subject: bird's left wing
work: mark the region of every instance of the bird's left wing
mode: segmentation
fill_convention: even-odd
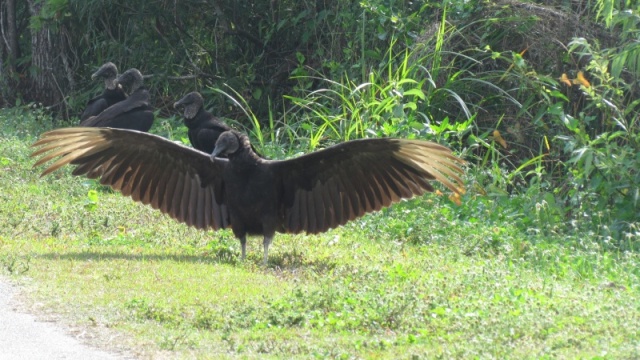
[[[62,128],[45,133],[32,145],[39,148],[30,156],[41,156],[33,166],[38,166],[55,159],[43,172],[42,177],[68,164],[76,165],[72,175],[84,175],[90,178],[99,178],[101,184],[109,186],[136,201],[150,205],[179,221],[198,228],[226,228],[229,224],[228,212],[222,194],[222,169],[226,166],[227,160],[218,158],[213,164],[208,155],[152,134],[130,130],[107,128]]]

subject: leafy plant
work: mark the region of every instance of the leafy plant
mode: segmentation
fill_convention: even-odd
[[[611,210],[611,230],[618,238],[633,223],[640,218],[638,207],[640,200],[640,155],[640,140],[638,119],[634,112],[624,108],[638,106],[633,104],[629,104],[622,86],[624,80],[611,74],[609,68],[611,54],[600,50],[582,39],[578,39],[571,44],[570,50],[581,56],[588,56],[590,60],[586,68],[592,80],[582,80],[577,84],[588,102],[579,114],[560,113],[560,119],[570,134],[559,136],[564,145],[563,150],[570,155],[567,164],[571,176],[567,179],[570,183],[568,191],[569,199],[573,206],[587,212]]]

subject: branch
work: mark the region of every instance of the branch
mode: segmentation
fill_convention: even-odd
[[[195,74],[176,76],[169,76],[158,74],[147,74],[143,75],[144,80],[151,79],[157,77],[162,77],[168,80],[178,81],[191,80],[202,78],[219,79],[223,79],[222,77],[205,73],[198,73],[200,74]]]

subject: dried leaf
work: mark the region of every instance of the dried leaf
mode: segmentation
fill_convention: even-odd
[[[452,193],[454,194],[449,195],[449,199],[457,205],[461,205],[462,203],[460,195],[456,193]]]
[[[570,87],[571,85],[572,87],[572,83],[568,77],[566,73],[563,73],[559,79],[560,81],[561,82],[565,84]]]
[[[494,140],[500,144],[503,148],[507,149],[508,146],[506,140],[503,138],[498,130],[494,130],[493,133]]]
[[[587,88],[591,87],[591,85],[589,81],[585,78],[583,72],[581,71],[579,71],[575,80],[574,83],[582,85]]]

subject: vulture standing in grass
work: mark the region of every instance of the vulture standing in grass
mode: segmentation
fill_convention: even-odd
[[[41,156],[34,166],[38,166],[56,158],[43,172],[42,177],[67,164],[76,165],[73,174],[95,178],[137,201],[148,204],[179,221],[201,229],[220,229],[230,227],[241,242],[243,260],[246,254],[246,234],[263,235],[264,261],[266,265],[269,246],[276,232],[289,233],[320,233],[404,199],[434,191],[430,181],[437,180],[458,195],[463,192],[460,165],[464,162],[453,155],[448,148],[428,141],[384,138],[349,141],[292,159],[279,161],[261,159],[252,150],[247,136],[233,130],[221,134],[211,155],[181,145],[151,134],[128,130],[101,128],[66,128],[46,132],[33,146],[39,147],[31,156]]]
[[[96,116],[112,105],[125,99],[126,95],[123,89],[116,81],[118,74],[117,66],[109,61],[100,67],[91,77],[92,80],[101,79],[104,81],[105,89],[101,94],[89,100],[86,107],[80,116],[80,120],[83,121],[92,116]]]
[[[150,105],[149,100],[150,99],[149,92],[143,85],[143,77],[139,70],[133,68],[126,71],[116,79],[116,83],[122,86],[129,95],[126,99],[115,104],[106,109],[96,116],[90,117],[80,123],[80,126],[87,127],[106,127],[137,130],[146,132],[150,129],[153,123],[154,119],[153,109]]]
[[[231,129],[230,127],[204,109],[204,100],[201,94],[197,92],[191,92],[175,103],[174,108],[178,109],[183,107],[184,122],[188,129],[188,135],[191,145],[195,148],[208,154],[211,154],[215,146],[216,141],[220,134]]]

